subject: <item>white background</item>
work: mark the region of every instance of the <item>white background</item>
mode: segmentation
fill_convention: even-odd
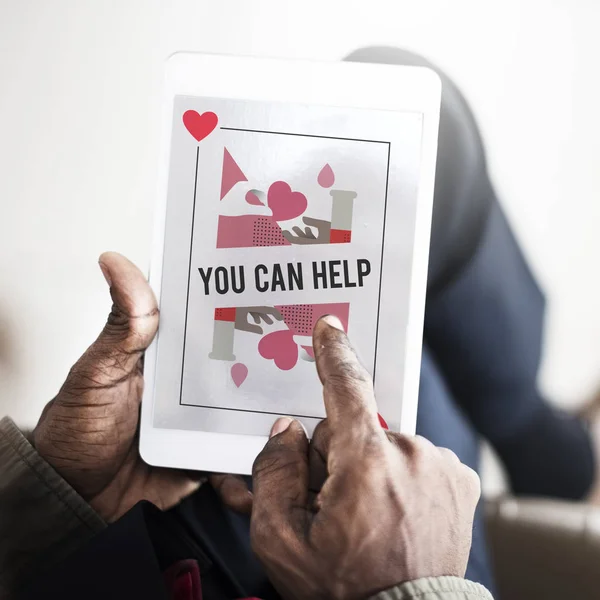
[[[395,45],[418,51],[438,63],[457,81],[473,106],[487,144],[494,181],[525,251],[550,299],[542,387],[560,403],[575,404],[593,391],[600,377],[600,291],[596,265],[600,250],[600,85],[598,79],[600,3],[596,0],[505,0],[501,3],[478,0],[305,0],[296,3],[289,0],[170,0],[163,14],[159,0],[0,0],[0,412],[12,414],[21,424],[33,424],[45,402],[55,393],[70,365],[99,330],[109,306],[103,280],[94,263],[104,249],[120,250],[144,266],[149,258],[154,182],[150,176],[157,163],[160,61],[165,52],[178,49],[288,57],[338,59],[358,47],[373,44]]]

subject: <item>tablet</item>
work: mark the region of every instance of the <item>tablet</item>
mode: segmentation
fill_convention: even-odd
[[[395,431],[414,433],[415,429],[441,87],[438,76],[426,68],[350,63],[295,61],[178,53],[166,62],[155,242],[150,277],[161,311],[159,333],[146,354],[140,444],[142,459],[155,466],[250,474],[254,459],[264,445],[273,422],[282,415],[299,418],[310,435],[325,413],[311,342],[312,327],[323,314],[339,316],[365,367],[373,376],[381,424]]]

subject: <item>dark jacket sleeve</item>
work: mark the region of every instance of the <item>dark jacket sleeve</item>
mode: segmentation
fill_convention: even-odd
[[[26,438],[9,418],[3,418],[0,424],[0,599],[11,598],[17,586],[21,585],[28,576],[59,562],[106,526],[103,521],[93,510],[38,454]]]

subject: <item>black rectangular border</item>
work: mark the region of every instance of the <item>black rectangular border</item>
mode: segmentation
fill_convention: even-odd
[[[387,144],[388,147],[383,222],[379,292],[378,299],[375,344],[375,351],[373,369],[373,382],[375,382],[378,350],[378,341],[383,270],[385,239],[387,224],[387,211],[391,142],[382,140],[375,140],[307,134],[228,127],[220,127],[221,130],[278,135],[282,135],[357,142]],[[276,412],[222,407],[211,405],[188,404],[182,402],[183,384],[188,317],[189,301],[195,217],[197,190],[199,154],[199,147],[198,145],[196,155],[191,234],[186,303],[181,375],[179,405],[184,406],[260,414],[267,414],[278,416],[284,413]],[[286,415],[297,418],[322,419],[311,415],[305,415],[286,413]]]

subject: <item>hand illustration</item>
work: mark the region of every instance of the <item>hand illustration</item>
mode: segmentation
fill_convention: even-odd
[[[292,229],[293,233],[286,230],[282,232],[285,239],[292,244],[304,245],[311,244],[326,244],[330,243],[330,238],[331,222],[325,220],[308,217],[303,217],[303,221],[306,226],[304,230],[296,225]],[[318,232],[316,237],[311,227],[314,227]]]
[[[282,321],[283,317],[279,311],[275,308],[270,306],[256,306],[252,307],[240,307],[236,308],[235,329],[263,335],[263,329],[260,325],[262,320],[267,325],[273,325],[273,318],[278,321]],[[249,316],[252,316],[255,324],[249,323]]]

